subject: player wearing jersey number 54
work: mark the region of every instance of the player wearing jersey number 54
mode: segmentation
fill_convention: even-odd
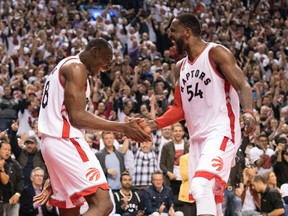
[[[66,216],[79,215],[80,206],[86,201],[89,205],[89,209],[84,215],[88,215],[107,216],[112,210],[113,206],[109,196],[109,188],[104,174],[98,161],[85,140],[82,129],[88,129],[106,131],[111,131],[123,133],[128,137],[139,142],[150,141],[151,137],[140,128],[139,124],[145,120],[139,119],[135,119],[126,123],[119,123],[106,120],[86,111],[87,102],[90,97],[90,89],[88,79],[89,76],[95,76],[110,69],[113,54],[111,45],[105,40],[101,38],[95,38],[90,41],[85,48],[79,55],[66,58],[59,62],[47,78],[44,87],[39,118],[39,131],[42,135],[40,144],[42,153],[47,167],[51,182],[52,190],[49,184],[46,183],[42,192],[33,199],[40,205],[49,199],[47,198],[53,193],[49,201],[53,205],[58,206],[60,214]]]
[[[240,101],[243,111],[243,121],[245,125],[245,136],[254,131],[256,122],[252,112],[253,108],[253,100],[251,88],[241,69],[237,65],[236,61],[232,53],[228,49],[221,45],[203,41],[201,37],[201,26],[199,21],[194,15],[187,13],[183,13],[173,19],[170,26],[169,37],[175,45],[179,54],[186,52],[187,56],[181,60],[176,65],[175,81],[177,81],[174,92],[174,103],[172,107],[160,117],[147,123],[151,129],[159,129],[177,122],[184,119],[186,120],[190,139],[189,162],[190,189],[193,196],[196,201],[198,215],[212,215],[221,214],[221,202],[223,202],[223,194],[229,175],[230,170],[234,163],[234,158],[241,141],[240,118]]]

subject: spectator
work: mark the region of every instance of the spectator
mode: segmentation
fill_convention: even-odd
[[[172,141],[172,134],[173,136],[172,130],[172,126],[168,126],[161,129],[162,130],[157,130],[155,137],[154,135],[154,140],[153,142],[155,146],[158,146],[158,151],[156,151],[156,152],[158,156],[157,161],[158,159],[159,168],[160,170],[160,158],[162,153],[162,149],[165,143]]]
[[[258,173],[258,169],[256,165],[254,164],[250,164],[246,166],[246,167],[243,171],[243,178],[244,190],[241,196],[242,200],[242,216],[258,215],[260,210],[260,197],[259,195],[255,189],[252,184],[254,178],[257,174]]]
[[[288,214],[288,183],[284,183],[286,184],[282,184],[280,190],[282,192],[280,192],[282,196],[282,198],[284,201],[285,212],[285,216],[287,216]]]
[[[282,200],[279,191],[272,188],[269,188],[266,183],[264,178],[260,175],[256,175],[258,176],[255,176],[253,182],[253,186],[258,193],[261,193],[261,205],[260,209],[262,213],[266,214],[279,215],[283,215],[285,211],[284,208]]]
[[[108,183],[109,187],[113,190],[111,191],[117,191],[121,188],[121,184],[120,180],[121,174],[125,171],[124,158],[123,154],[114,148],[113,144],[115,138],[113,133],[111,132],[103,132],[102,135],[103,140],[105,148],[100,151],[96,153],[96,157],[97,157],[106,176]]]
[[[182,177],[181,176],[179,162],[181,156],[189,152],[189,143],[184,140],[184,129],[182,125],[179,123],[175,123],[172,128],[173,134],[173,141],[166,143],[163,147],[161,155],[160,163],[160,167],[165,177],[164,185],[171,187],[173,194],[175,198],[175,207],[177,210],[179,206],[182,206],[182,203],[179,203],[178,198]]]
[[[144,214],[144,207],[139,194],[138,193],[138,192],[132,190],[132,179],[129,173],[127,172],[123,172],[120,179],[121,183],[121,187],[120,191],[114,193],[114,198],[116,206],[116,212],[114,213],[124,216],[143,216]]]
[[[35,203],[33,203],[33,197],[37,194],[41,192],[42,187],[44,180],[44,171],[41,167],[37,167],[32,170],[32,171],[30,176],[32,184],[25,186],[22,192],[22,196],[20,198],[20,206],[19,215],[22,216],[35,216],[39,215],[46,216],[57,216],[56,208],[50,205],[48,202],[42,206]]]
[[[15,160],[11,158],[11,147],[10,143],[6,140],[1,140],[0,147],[0,155],[2,159],[1,162],[2,167],[1,168],[1,180],[3,177],[6,178],[8,177],[4,175],[8,175],[9,182],[5,184],[5,182],[2,183],[2,179],[0,183],[0,188],[2,192],[4,208],[3,212],[3,216],[18,216],[19,214],[19,199],[21,195],[24,185],[24,183],[22,169],[19,163]],[[4,160],[5,162],[2,161]]]
[[[189,145],[184,139],[184,130],[183,126],[179,123],[177,123],[172,126],[173,139],[174,140],[169,142],[164,145],[161,154],[160,167],[165,177],[165,185],[171,187],[173,191],[173,193],[177,194],[179,193],[179,189],[181,182],[181,178],[179,164],[179,159],[180,157],[188,152]],[[175,182],[175,186],[178,190],[174,191],[172,186]]]
[[[278,140],[278,144],[276,148],[276,153],[270,158],[272,159],[274,158],[273,168],[276,176],[277,178],[277,186],[280,187],[281,187],[281,185],[288,182],[288,147],[286,143],[287,143],[287,138],[279,138]]]
[[[152,146],[152,142],[141,142],[139,148],[136,147],[136,143],[132,144],[132,151],[134,155],[134,162],[135,166],[133,180],[133,185],[134,185],[136,189],[141,190],[145,189],[147,186],[151,184],[151,176],[157,169],[157,157],[154,150]]]
[[[168,187],[164,185],[164,177],[162,172],[158,171],[156,171],[151,175],[151,179],[152,185],[148,186],[142,193],[143,201],[146,209],[145,210],[145,214],[151,215],[152,216],[165,215],[174,216],[172,215],[179,216],[183,216],[183,213],[179,211],[175,212],[174,209],[174,201],[173,194],[171,188]]]
[[[197,215],[196,210],[196,205],[195,201],[189,193],[189,189],[188,172],[188,163],[189,155],[188,153],[183,155],[180,158],[179,164],[182,181],[179,192],[179,196],[178,197],[179,201],[183,202],[183,212],[184,216],[195,216]]]
[[[278,190],[278,192],[280,192],[280,188],[278,187],[277,186],[277,178],[274,172],[272,171],[267,171],[269,172],[265,172],[263,175],[265,181],[268,187]]]
[[[259,135],[256,140],[256,146],[251,149],[250,151],[250,155],[252,162],[256,164],[258,168],[259,169],[258,174],[262,174],[268,171],[272,171],[271,157],[274,153],[274,151],[272,149],[268,148],[268,139],[266,135]]]
[[[23,171],[25,186],[30,184],[31,182],[30,175],[33,168],[38,167],[43,168],[41,169],[46,170],[46,166],[44,161],[42,157],[41,151],[38,147],[38,142],[36,138],[34,137],[28,137],[23,140],[22,140],[24,144],[25,148],[21,148],[18,143],[18,140],[16,135],[18,127],[18,126],[17,122],[16,122],[12,124],[12,134],[10,139],[11,141],[12,152],[13,152],[16,158],[16,159],[20,164],[23,169]]]
[[[4,94],[3,95],[0,99],[0,131],[2,131],[6,129],[11,130],[11,124],[17,119],[18,107],[18,102],[12,95],[11,87],[9,85],[5,85],[3,86],[4,90]],[[11,131],[7,131],[9,132],[10,135],[11,133]]]

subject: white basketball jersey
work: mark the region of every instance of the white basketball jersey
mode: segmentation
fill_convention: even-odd
[[[188,56],[184,58],[181,67],[179,82],[183,109],[190,138],[195,139],[205,139],[207,136],[220,135],[226,136],[239,145],[241,135],[240,132],[239,114],[240,110],[239,99],[237,92],[235,90],[223,76],[212,66],[209,54],[210,49],[217,45],[213,43],[208,43],[202,53],[192,62],[188,61]]]
[[[80,62],[79,57],[77,56],[71,56],[73,57],[68,57],[60,61],[47,78],[43,92],[39,117],[38,126],[41,133],[49,136],[61,138],[68,138],[83,137],[83,133],[80,129],[73,127],[70,123],[68,113],[64,104],[64,87],[60,80],[60,70],[63,65],[68,61]],[[90,87],[87,79],[86,95],[87,101],[89,101],[90,93]]]

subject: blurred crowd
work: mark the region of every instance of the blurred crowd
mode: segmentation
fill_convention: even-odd
[[[15,205],[23,199],[21,187],[16,185],[29,185],[32,180],[30,173],[36,167],[41,167],[41,173],[46,171],[38,144],[40,140],[37,125],[37,120],[45,80],[59,61],[68,56],[75,55],[81,52],[90,39],[96,37],[103,37],[113,46],[113,60],[111,69],[97,77],[90,77],[91,93],[89,111],[109,120],[124,122],[130,117],[139,117],[147,119],[153,119],[163,114],[173,102],[174,77],[175,63],[185,55],[179,55],[168,37],[169,25],[174,16],[182,12],[191,12],[197,15],[202,24],[202,36],[204,40],[221,44],[233,52],[253,91],[254,107],[254,114],[259,124],[255,132],[249,137],[243,137],[243,143],[236,158],[241,169],[231,172],[231,177],[226,190],[233,192],[243,184],[244,188],[240,195],[243,210],[264,211],[259,204],[261,198],[251,192],[248,199],[256,201],[254,206],[247,206],[245,199],[246,184],[256,175],[266,175],[264,183],[277,189],[287,204],[288,164],[288,42],[288,0],[171,0],[112,1],[108,5],[105,1],[81,0],[76,1],[60,0],[1,0],[0,5],[0,134],[2,142],[12,146],[4,151],[1,143],[0,154],[5,161],[0,163],[0,167],[7,171],[10,159],[20,164],[17,177],[6,194],[2,194],[4,204]],[[160,168],[165,176],[165,184],[173,189],[175,206],[182,207],[178,194],[182,179],[179,169],[179,158],[186,153],[186,147],[180,149],[180,155],[170,155],[168,147],[162,150],[166,143],[185,144],[188,139],[184,121],[179,124],[153,132],[153,143],[135,143],[121,134],[105,133],[101,131],[85,131],[86,140],[101,162],[109,184],[114,193],[121,189],[121,173],[127,169],[132,179],[132,186],[141,191],[151,184],[151,175]],[[116,168],[111,164],[105,164],[105,158],[109,151],[117,151],[119,162]],[[267,172],[274,174],[274,183],[270,185]],[[100,9],[101,13],[96,16],[92,12],[94,7]],[[46,209],[55,213],[53,208],[48,205]]]

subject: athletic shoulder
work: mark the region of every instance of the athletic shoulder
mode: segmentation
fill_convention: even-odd
[[[230,50],[224,46],[220,44],[215,44],[210,50],[210,56],[212,61],[217,65],[222,62],[229,61],[235,61],[235,57],[234,56]]]
[[[66,62],[61,66],[60,71],[60,72],[62,79],[64,78],[63,83],[65,83],[65,80],[75,80],[86,82],[88,76],[85,65],[78,60],[71,60]]]
[[[184,58],[180,60],[176,63],[175,70],[175,75],[174,73],[175,77],[176,82],[179,78],[180,76],[180,71],[185,58]]]

